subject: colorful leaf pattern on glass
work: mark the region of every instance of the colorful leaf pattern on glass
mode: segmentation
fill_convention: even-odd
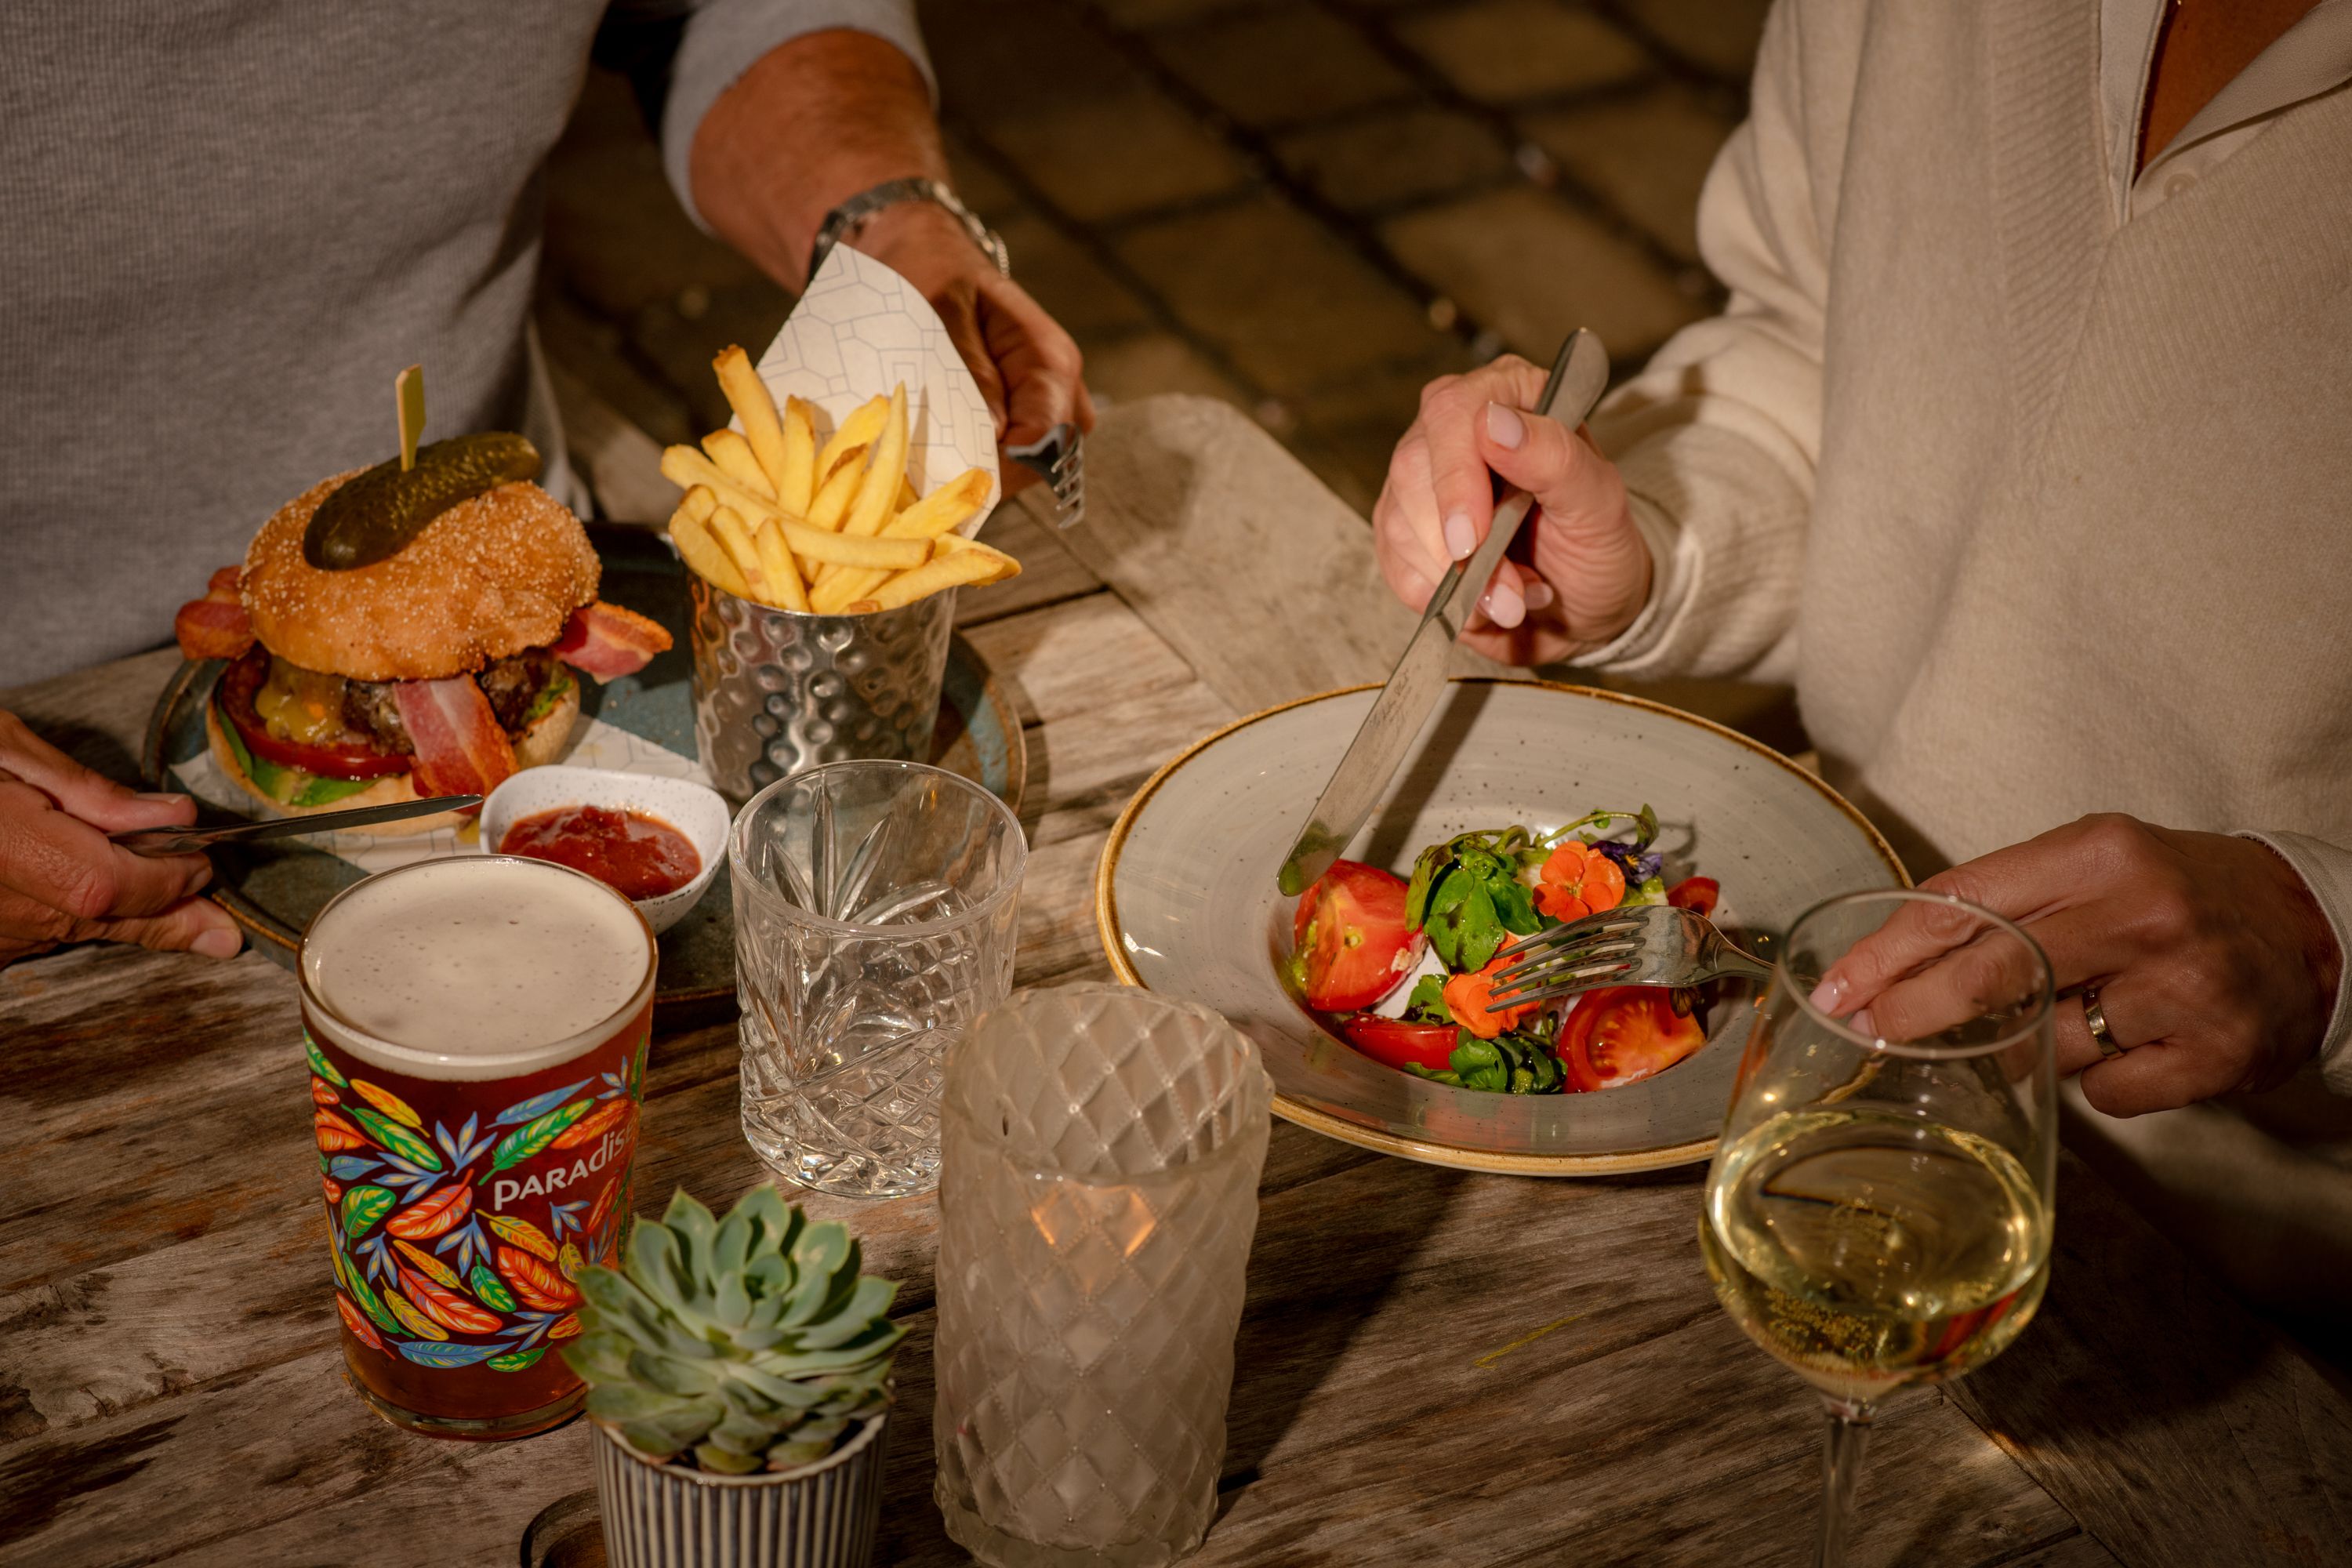
[[[381,1112],[411,1128],[422,1131],[424,1125],[422,1117],[405,1101],[391,1091],[363,1080],[352,1079],[350,1088]]]
[[[526,1220],[505,1215],[486,1215],[484,1221],[492,1233],[514,1246],[551,1262],[558,1258],[558,1247],[544,1232]]]
[[[336,1301],[339,1312],[344,1324],[353,1336],[371,1348],[383,1353],[387,1348],[367,1317],[352,1303],[349,1297],[338,1292]]]
[[[369,1140],[334,1110],[321,1107],[314,1110],[314,1132],[319,1150],[328,1153],[366,1147]]]
[[[386,1229],[392,1236],[420,1240],[440,1237],[462,1223],[472,1209],[473,1189],[468,1184],[457,1182],[407,1205],[387,1223]]]
[[[583,1100],[563,1105],[514,1130],[500,1140],[492,1154],[490,1165],[477,1183],[488,1182],[490,1177],[545,1151],[554,1140],[589,1112],[594,1102]]]
[[[495,1257],[498,1272],[507,1280],[516,1296],[527,1305],[550,1312],[566,1311],[580,1304],[581,1297],[572,1285],[544,1260],[513,1247],[498,1247]]]
[[[518,1303],[503,1280],[485,1264],[476,1264],[468,1277],[474,1294],[488,1306],[501,1312],[511,1312],[518,1310]]]
[[[347,1105],[343,1108],[377,1144],[425,1172],[438,1172],[443,1169],[442,1157],[431,1142],[414,1130],[381,1111]]]
[[[616,1099],[605,1103],[556,1136],[550,1144],[551,1148],[566,1149],[589,1143],[628,1122],[635,1109],[633,1102],[625,1099]]]
[[[462,1286],[458,1276],[443,1262],[404,1240],[395,1239],[392,1245],[412,1268],[428,1279],[453,1290]]]
[[[383,1187],[373,1185],[362,1185],[351,1188],[341,1197],[341,1218],[344,1233],[352,1241],[361,1238],[391,1211],[396,1200],[394,1194]]]
[[[518,1101],[485,1126],[469,1115],[455,1133],[388,1089],[341,1072],[305,1032],[323,1192],[329,1208],[339,1317],[360,1344],[419,1366],[520,1372],[541,1363],[549,1344],[580,1335],[578,1274],[587,1264],[610,1258],[625,1227],[630,1184],[625,1176],[637,1129],[645,1042],[615,1070]],[[625,1135],[598,1163],[620,1172],[572,1202],[556,1201],[561,1186],[551,1187],[543,1226],[521,1215],[482,1213],[488,1180],[551,1151],[594,1150],[616,1132]]]
[[[337,1088],[348,1087],[348,1081],[330,1062],[306,1030],[303,1039],[310,1071]]]
[[[382,1300],[407,1331],[428,1340],[445,1341],[449,1337],[446,1330],[397,1290],[387,1290],[383,1294]]]
[[[466,1300],[454,1289],[446,1289],[404,1268],[400,1270],[401,1292],[410,1302],[441,1326],[455,1332],[477,1334],[495,1333],[505,1326],[503,1319]]]

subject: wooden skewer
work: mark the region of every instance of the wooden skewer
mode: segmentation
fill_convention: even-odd
[[[421,365],[411,365],[398,374],[395,382],[395,395],[401,449],[401,468],[404,472],[413,470],[420,438],[425,421],[425,394]]]

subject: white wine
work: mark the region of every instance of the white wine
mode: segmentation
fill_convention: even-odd
[[[2010,1151],[1977,1134],[1887,1111],[1828,1108],[1783,1113],[1752,1130],[1720,1155],[1701,1227],[1706,1261],[1720,1300],[1752,1339],[1825,1392],[1846,1399],[1873,1400],[1902,1384],[1953,1377],[2000,1352],[2032,1319],[2046,1284],[2051,1230],[2049,1208],[2028,1172]]]

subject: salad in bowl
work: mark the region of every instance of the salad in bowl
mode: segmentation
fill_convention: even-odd
[[[1703,993],[1643,986],[1601,987],[1558,1002],[1495,1003],[1496,980],[1518,942],[1562,923],[1624,906],[1675,903],[1711,917],[1720,896],[1717,880],[1695,875],[1666,885],[1656,814],[1645,805],[1640,812],[1597,810],[1547,834],[1517,826],[1460,832],[1423,848],[1407,879],[1367,863],[1340,859],[1296,904],[1286,979],[1323,1026],[1366,1057],[1403,1073],[1466,1089],[1514,1094],[1581,1093],[1610,1089],[1653,1076],[1695,1054],[1707,1040]]]

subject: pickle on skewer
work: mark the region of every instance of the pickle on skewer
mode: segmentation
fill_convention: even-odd
[[[541,455],[527,438],[513,433],[488,432],[457,437],[428,445],[418,452],[415,468],[404,471],[395,458],[363,471],[329,495],[312,516],[304,535],[303,554],[310,565],[325,570],[347,570],[372,564],[394,555],[446,510],[503,484],[535,479],[541,468]]]

